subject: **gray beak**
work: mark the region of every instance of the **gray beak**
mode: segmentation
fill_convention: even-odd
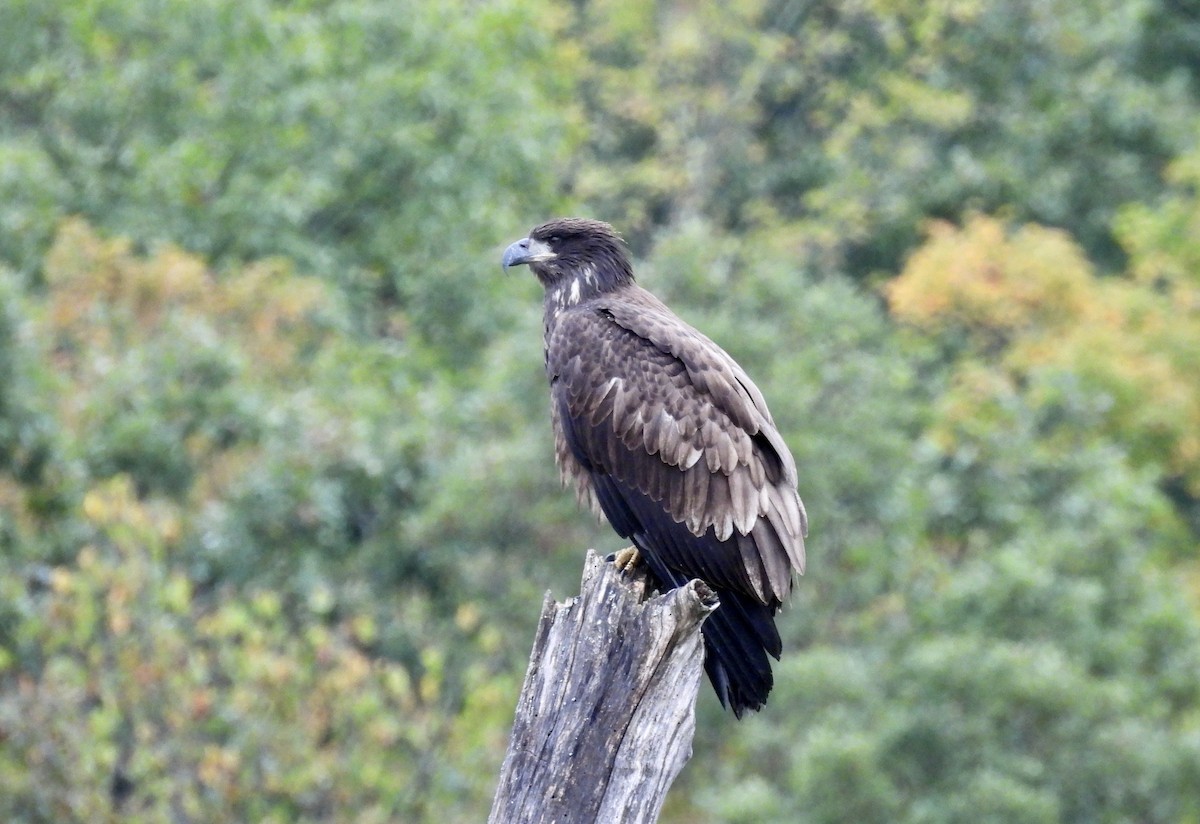
[[[549,246],[541,241],[532,239],[527,237],[513,243],[503,252],[502,267],[505,271],[512,266],[553,260],[556,256]]]

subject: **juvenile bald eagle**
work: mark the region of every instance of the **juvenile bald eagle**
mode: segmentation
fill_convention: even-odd
[[[544,287],[544,343],[557,461],[565,483],[574,483],[581,499],[605,515],[616,532],[633,543],[660,589],[672,589],[699,577],[717,592],[721,606],[704,623],[705,668],[721,702],[737,715],[764,705],[773,682],[768,652],[778,660],[782,646],[773,617],[792,587],[792,570],[804,573],[807,518],[798,494],[796,465],[754,383],[728,354],[636,284],[625,246],[609,224],[585,219],[559,219],[543,224],[504,251],[503,268],[526,263]]]

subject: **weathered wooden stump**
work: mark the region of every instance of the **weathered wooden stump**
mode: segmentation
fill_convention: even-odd
[[[715,595],[700,580],[647,600],[644,566],[626,574],[588,550],[579,597],[557,604],[547,593],[489,821],[489,824],[655,822],[669,787],[690,756],[695,725],[694,708],[702,673],[703,653],[700,625],[717,606]]]

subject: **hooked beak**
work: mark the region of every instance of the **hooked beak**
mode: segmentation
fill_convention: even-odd
[[[532,239],[527,237],[513,243],[505,250],[502,259],[502,266],[505,271],[511,266],[541,262],[555,259],[556,255],[547,244],[541,241]]]

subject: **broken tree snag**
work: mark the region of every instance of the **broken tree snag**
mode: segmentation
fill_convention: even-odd
[[[645,566],[624,574],[589,549],[579,596],[560,605],[547,594],[488,824],[655,822],[669,787],[691,754],[695,704],[700,683],[704,653],[699,626],[718,604],[714,595],[700,580],[646,600]]]

